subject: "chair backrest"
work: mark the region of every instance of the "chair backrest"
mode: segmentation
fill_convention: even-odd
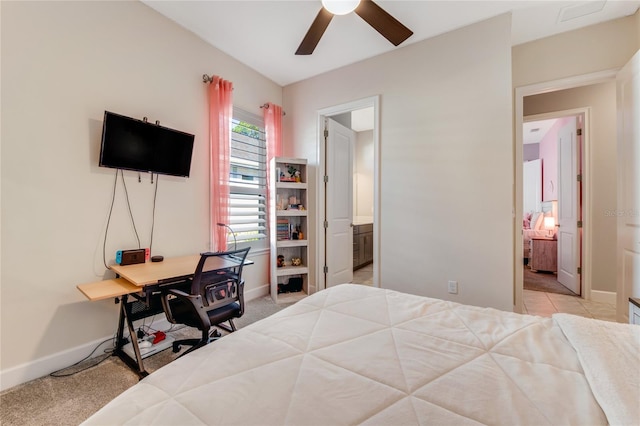
[[[200,293],[204,305],[214,309],[239,299],[240,285],[242,281],[242,274],[244,263],[250,248],[215,253],[209,252],[201,254],[201,258],[195,271],[191,287],[191,294],[195,295]],[[221,269],[221,265],[230,265]]]

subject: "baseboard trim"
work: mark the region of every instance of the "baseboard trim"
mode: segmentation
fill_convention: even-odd
[[[89,355],[97,346],[99,346],[95,353],[102,354],[104,349],[108,349],[112,344],[110,335],[64,351],[50,355],[4,370],[0,372],[0,392],[13,387],[50,374],[53,372],[70,366]]]
[[[250,290],[245,290],[244,296],[246,302],[256,299],[269,295],[270,291],[270,286],[269,284],[265,284]]]
[[[68,367],[86,357],[93,351],[96,356],[103,354],[105,349],[111,348],[113,336],[105,336],[105,337],[50,355],[13,367],[0,371],[0,392],[25,383],[48,375],[55,371]],[[269,284],[265,284],[245,292],[245,301],[248,301],[269,295]],[[164,316],[147,325],[151,328],[157,330],[167,330],[171,325]],[[142,325],[142,320],[133,324],[136,328]]]
[[[591,301],[610,304],[616,305],[617,301],[617,292],[600,291],[596,290],[591,290],[590,297]]]

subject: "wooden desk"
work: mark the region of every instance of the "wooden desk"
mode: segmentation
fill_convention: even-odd
[[[148,262],[140,264],[126,265],[113,265],[109,268],[117,274],[118,278],[78,285],[77,288],[91,301],[103,300],[113,297],[121,305],[115,350],[114,355],[118,356],[142,378],[148,374],[144,368],[141,353],[138,345],[133,321],[163,312],[160,302],[160,288],[169,288],[178,284],[182,284],[193,275],[200,259],[201,255],[191,255],[182,257],[168,258],[161,262]],[[223,257],[213,257],[208,259],[208,269],[222,270],[238,266],[240,262],[236,258],[229,256]],[[124,334],[125,323],[128,329],[132,346],[136,359],[131,358],[123,349],[125,343]],[[252,260],[245,260],[244,265],[254,264]],[[129,301],[130,297],[136,300]]]
[[[91,301],[103,300],[110,298],[116,298],[124,295],[138,292],[141,289],[124,278],[117,278],[91,283],[77,285],[77,288]]]
[[[149,262],[124,266],[118,265],[114,265],[110,267],[115,273],[137,286],[145,286],[155,284],[161,284],[187,278],[192,276],[200,259],[200,255],[191,255],[182,257],[168,258],[161,262]],[[238,266],[238,262],[229,257],[214,257],[209,259],[207,264],[210,265],[210,269],[224,269]],[[245,265],[252,263],[251,261],[246,261]]]
[[[77,285],[78,289],[91,301],[101,300],[140,292],[147,286],[161,284],[166,284],[186,279],[192,276],[200,259],[200,254],[166,259],[162,262],[148,262],[140,264],[124,265],[113,265],[109,268],[122,278],[104,280],[96,282]],[[213,269],[224,269],[237,266],[237,262],[230,258],[211,258],[208,262],[215,262]],[[253,261],[247,260],[244,265],[251,265]]]

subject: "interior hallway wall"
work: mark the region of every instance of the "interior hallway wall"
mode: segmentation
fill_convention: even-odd
[[[356,133],[354,179],[355,188],[354,195],[355,206],[354,211],[354,215],[360,217],[373,217],[374,195],[374,153],[373,130],[361,131]]]
[[[512,51],[513,87],[516,88],[619,68],[625,65],[638,49],[638,34],[640,30],[639,11],[635,15],[572,31],[513,47]],[[592,270],[592,290],[616,292],[615,266],[615,248],[604,258],[599,256],[603,251],[610,250],[611,246],[608,241],[602,249],[597,248],[592,252],[599,265]],[[597,231],[593,234],[608,235],[604,238],[609,238],[616,233],[609,233],[609,227]],[[613,186],[609,186],[608,191],[615,198],[615,172],[612,177]],[[522,282],[522,276],[516,276],[517,285]],[[553,111],[565,109],[560,106],[553,106]],[[529,115],[535,112],[525,110],[523,115]],[[521,290],[516,290],[516,296],[519,297]],[[614,259],[605,263],[605,259]],[[610,142],[614,143],[615,137]]]
[[[619,68],[625,64],[640,47],[637,43],[637,35],[639,23],[637,11],[635,15],[606,22],[519,45],[512,48],[513,63],[513,87],[519,87],[612,69]]]
[[[292,155],[309,158],[310,164],[317,167],[319,160],[317,113],[321,109],[380,94],[380,258],[380,286],[406,292],[512,311],[513,297],[513,169],[510,16],[504,15],[424,41],[288,86],[284,87],[284,107],[295,114],[285,125],[285,146]],[[447,280],[458,280],[460,289],[459,295],[447,293]],[[316,176],[310,184],[314,196],[317,183]],[[487,250],[487,235],[491,235],[491,250]],[[464,125],[460,126],[460,117],[464,117]]]

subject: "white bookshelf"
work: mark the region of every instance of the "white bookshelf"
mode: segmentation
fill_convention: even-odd
[[[307,211],[308,196],[307,171],[307,160],[296,158],[278,157],[273,159],[270,165],[271,172],[270,185],[274,189],[270,198],[270,256],[271,265],[270,292],[272,299],[276,302],[290,302],[299,300],[308,294],[308,248],[309,242],[307,238],[310,227]],[[302,284],[301,291],[293,292],[281,292],[290,284],[299,278]],[[278,266],[278,256],[284,256],[284,266]],[[294,258],[299,259],[300,263],[294,266]],[[293,176],[289,171],[294,171]]]

